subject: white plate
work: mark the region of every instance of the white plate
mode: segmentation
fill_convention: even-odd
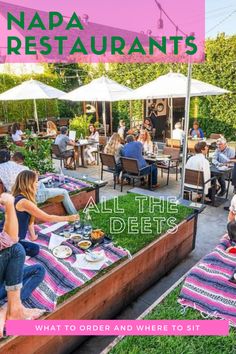
[[[60,259],[64,259],[70,257],[72,254],[72,249],[69,247],[65,245],[60,245],[56,247],[55,247],[52,252],[55,257]]]
[[[86,253],[85,257],[87,261],[92,262],[96,262],[100,261],[104,259],[104,252],[102,251],[93,251],[95,252]]]

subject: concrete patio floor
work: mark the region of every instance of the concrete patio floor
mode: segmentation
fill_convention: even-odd
[[[203,212],[199,215],[197,231],[196,246],[194,251],[190,254],[177,266],[173,270],[140,296],[116,317],[120,319],[135,319],[143,312],[183,275],[201,258],[213,249],[219,241],[222,235],[226,232],[227,216],[228,212],[224,210],[224,203],[218,207],[207,206]],[[99,354],[115,337],[92,337],[88,340],[79,348],[72,354]],[[160,188],[155,191],[157,196],[178,196],[179,193],[180,183],[175,181],[175,174],[171,175],[169,185],[165,187],[166,179],[165,173],[163,178],[159,178]],[[115,191],[113,188],[112,175],[105,172],[104,176],[104,180],[108,181],[108,185],[101,189],[100,196],[106,197],[108,199],[121,195],[120,188],[118,184]],[[81,168],[76,171],[65,171],[66,174],[76,177],[78,173],[100,179],[100,168],[96,166],[85,169]],[[132,188],[132,186],[124,186],[123,193],[121,194],[126,194],[128,190]],[[233,194],[233,188],[230,187],[229,199],[231,199]]]

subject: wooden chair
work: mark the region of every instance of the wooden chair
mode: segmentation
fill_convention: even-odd
[[[180,148],[181,146],[181,141],[177,139],[174,139],[166,138],[166,146],[169,147],[176,148]]]
[[[169,177],[171,168],[175,169],[176,177],[176,181],[178,181],[178,171],[180,159],[180,148],[164,147],[163,152],[164,155],[170,155],[170,159],[169,159],[167,164],[164,162],[159,161],[157,164],[156,163],[158,169],[161,169],[161,175],[163,178],[163,170],[166,170],[167,172],[167,181],[166,185],[170,184],[169,183]]]
[[[64,153],[60,151],[59,146],[56,144],[52,144],[51,149],[51,158],[54,159],[59,160],[60,162],[60,166],[62,169],[62,165],[64,164],[65,159],[69,157],[64,154]],[[76,170],[76,162],[74,154],[73,156],[69,156],[73,159],[74,170]]]
[[[222,137],[224,135],[221,134],[214,133],[210,134],[210,137],[208,138],[213,139],[218,139]]]
[[[202,194],[201,202],[203,203],[205,198],[205,191],[204,193],[205,185],[210,181],[212,181],[216,179],[217,178],[213,177],[208,180],[204,182],[204,176],[203,171],[192,170],[190,169],[186,169],[185,171],[184,190],[186,192],[189,194],[190,194],[192,200],[192,193]]]
[[[121,163],[122,172],[121,177],[121,193],[123,190],[123,184],[124,178],[132,179],[133,183],[133,187],[134,187],[136,179],[140,181],[142,179],[146,176],[150,177],[149,178],[149,187],[151,190],[152,186],[152,180],[151,165],[145,167],[141,169],[139,169],[138,162],[138,160],[130,158],[120,157]]]
[[[188,146],[187,144],[188,153],[193,154],[195,151],[195,145],[196,145],[198,141],[196,140],[192,140],[188,139]]]
[[[61,161],[60,162],[60,166],[62,169],[62,167],[64,160],[63,155],[60,150],[58,145],[56,144],[52,144],[51,149],[51,158],[57,160]]]
[[[119,176],[119,172],[118,171],[117,166],[114,155],[107,154],[103,153],[100,153],[101,167],[101,180],[103,180],[103,172],[113,173],[114,189],[116,189],[116,177]]]

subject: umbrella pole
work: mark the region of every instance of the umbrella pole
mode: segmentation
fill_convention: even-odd
[[[113,130],[113,115],[112,106],[112,102],[110,102],[110,132],[112,136]]]
[[[183,144],[183,148],[182,167],[181,186],[180,193],[180,198],[183,199],[184,195],[184,190],[185,172],[185,168],[187,156],[188,139],[189,121],[190,101],[191,80],[192,70],[192,65],[189,61],[188,68],[187,88],[187,92],[185,104],[185,131]]]
[[[132,102],[130,99],[129,103],[129,107],[130,121],[130,128],[133,128],[133,119],[132,115],[133,117],[132,106]]]
[[[168,98],[168,104],[170,112],[169,112],[170,128],[170,138],[172,138],[173,130],[173,98],[172,96],[169,100]]]
[[[39,131],[39,125],[38,116],[37,109],[36,100],[35,99],[33,100],[34,106],[34,117],[36,122],[37,128],[38,133]]]
[[[104,135],[107,136],[106,125],[106,106],[104,100],[102,103],[102,111],[103,121],[104,131]]]

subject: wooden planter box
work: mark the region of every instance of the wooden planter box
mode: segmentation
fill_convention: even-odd
[[[165,234],[135,254],[132,259],[127,259],[110,271],[84,288],[62,304],[52,313],[44,318],[54,320],[69,319],[73,320],[80,319],[111,319],[146,289],[157,281],[168,272],[190,253],[194,249],[196,232],[197,218],[197,214],[193,214],[190,218],[180,223],[178,230],[175,234]],[[0,344],[0,352],[12,353],[19,354],[19,349],[25,354],[47,354],[51,353],[56,354],[69,353],[80,345],[86,338],[77,336],[27,336],[13,337]]]
[[[84,209],[91,197],[95,202],[96,200],[96,191],[94,188],[93,190],[83,191],[81,191],[75,194],[70,195],[70,197],[76,209],[77,210]],[[49,214],[62,216],[63,215],[67,215],[67,214],[64,207],[62,202],[58,203],[46,202],[40,206],[40,209]],[[41,222],[38,220],[36,220],[36,222]]]

